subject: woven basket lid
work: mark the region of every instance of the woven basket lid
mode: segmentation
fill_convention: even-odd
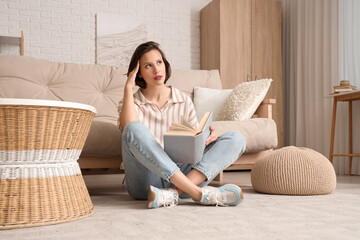
[[[292,146],[288,146],[274,151],[258,160],[253,167],[251,174],[252,185],[256,191],[264,193],[277,194],[302,195],[308,195],[325,194],[330,193],[336,189],[336,175],[333,167],[329,160],[321,154],[309,148],[300,148]]]
[[[31,99],[10,98],[0,98],[0,105],[16,105],[37,106],[45,106],[58,107],[73,108],[87,110],[97,113],[96,108],[92,106],[85,104],[72,102],[62,101],[51,100]]]

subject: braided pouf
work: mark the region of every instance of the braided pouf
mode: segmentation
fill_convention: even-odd
[[[290,146],[276,150],[256,161],[252,169],[251,178],[253,188],[258,192],[273,194],[300,195],[308,195],[325,194],[330,193],[336,189],[336,175],[333,167],[329,160],[321,154],[313,150],[306,148],[301,148]]]

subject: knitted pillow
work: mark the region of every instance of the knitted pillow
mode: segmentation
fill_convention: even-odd
[[[223,121],[239,121],[243,120],[250,119],[255,112],[258,107],[265,97],[268,90],[273,79],[262,79],[260,80],[246,82],[242,83],[235,87],[230,95],[226,100],[219,113],[216,120]]]
[[[273,194],[306,195],[325,194],[330,193],[336,189],[336,175],[333,167],[329,160],[321,154],[311,149],[305,148],[298,148],[293,146],[289,146],[276,150],[256,161],[251,172],[251,181],[254,189],[259,192]]]

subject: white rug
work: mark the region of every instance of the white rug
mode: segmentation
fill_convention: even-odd
[[[261,194],[254,192],[251,186],[249,172],[226,173],[225,181],[239,184],[243,188],[245,200],[238,207],[210,207],[197,205],[190,200],[182,200],[178,206],[172,208],[146,209],[146,201],[134,201],[120,184],[122,178],[116,175],[100,176],[85,176],[95,208],[95,214],[87,218],[67,223],[40,227],[0,231],[0,239],[122,239],[262,239],[360,239],[360,177],[338,177],[338,186],[333,194],[313,196],[286,196]]]

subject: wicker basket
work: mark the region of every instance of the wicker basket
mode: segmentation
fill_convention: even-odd
[[[89,131],[92,120],[96,112],[95,108],[87,105],[60,101],[17,99],[0,99],[0,225],[0,229],[5,229],[55,224],[74,220],[91,215],[94,210],[92,203],[84,182],[77,162]]]

